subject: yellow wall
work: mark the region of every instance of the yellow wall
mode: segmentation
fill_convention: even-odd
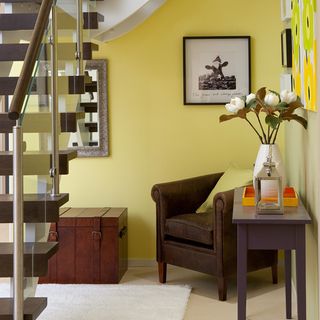
[[[294,186],[298,191],[312,218],[312,224],[307,226],[306,238],[307,268],[306,274],[307,278],[307,320],[318,320],[318,241],[318,227],[319,211],[320,207],[319,202],[319,158],[319,122],[319,113],[309,112],[305,111],[301,113],[308,119],[308,131],[304,130],[299,124],[291,123],[286,125],[286,163],[288,183]]]
[[[101,46],[95,57],[109,59],[109,88],[110,134],[111,154],[110,158],[80,159],[72,161],[69,175],[62,178],[62,191],[69,192],[72,206],[124,206],[129,208],[129,258],[134,259],[155,259],[155,207],[150,196],[151,186],[156,183],[225,170],[230,162],[235,162],[244,167],[252,167],[259,145],[258,139],[244,122],[238,119],[219,125],[218,117],[226,110],[221,106],[184,106],[182,102],[183,97],[182,72],[182,37],[201,35],[250,35],[252,39],[252,77],[253,91],[264,85],[279,90],[280,58],[280,2],[276,0],[261,1],[251,0],[200,0],[168,0],[166,4],[144,23],[126,36]]]
[[[306,273],[307,283],[307,320],[319,320],[319,237],[319,231],[320,189],[320,174],[319,170],[320,156],[319,136],[320,132],[320,116],[319,112],[304,111],[299,112],[308,120],[308,129],[304,130],[298,123],[290,123],[286,124],[285,132],[286,152],[286,160],[287,176],[290,184],[294,186],[299,193],[312,219],[312,224],[307,226],[306,231],[306,265],[307,269]],[[316,28],[317,48],[317,74],[320,74],[320,59],[319,55],[320,37],[320,30]],[[319,111],[320,87],[320,81],[317,81],[317,106]],[[318,9],[316,19],[320,22],[320,13]],[[319,9],[319,0],[317,0],[318,6]]]
[[[286,152],[286,160],[287,176],[291,185],[295,186],[311,216],[312,220],[312,224],[307,226],[306,238],[307,268],[306,274],[307,280],[307,320],[319,320],[319,237],[320,183],[320,173],[319,169],[320,157],[320,147],[319,143],[320,125],[320,116],[319,112],[303,111],[301,113],[308,121],[308,130],[304,130],[301,126],[296,123],[288,123],[285,130]],[[320,59],[319,55],[320,37],[320,30],[316,28],[317,48],[317,74],[320,74]],[[319,111],[320,91],[320,81],[317,81],[317,106]],[[318,9],[317,14],[317,21],[320,21],[320,13]]]

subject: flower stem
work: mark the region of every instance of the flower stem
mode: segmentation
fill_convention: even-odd
[[[275,136],[272,143],[274,144],[276,140],[278,133],[281,123],[279,123],[276,130]]]
[[[269,139],[269,143],[271,143],[273,136],[276,131],[276,129],[273,129],[271,132]]]
[[[267,142],[269,145],[271,140],[270,133],[270,126],[268,126],[268,133],[267,134],[268,138]]]
[[[265,143],[268,143],[266,135],[262,125],[259,117],[257,113],[255,112],[257,118],[262,132],[264,139]]]
[[[256,133],[258,136],[262,144],[264,144],[263,139],[261,135],[259,133],[254,127],[250,121],[246,118],[245,119]]]

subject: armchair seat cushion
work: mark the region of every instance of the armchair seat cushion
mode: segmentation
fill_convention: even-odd
[[[213,211],[210,211],[200,214],[191,213],[187,214],[183,214],[174,216],[166,220],[165,225],[165,234],[180,239],[192,241],[207,245],[213,245]]]

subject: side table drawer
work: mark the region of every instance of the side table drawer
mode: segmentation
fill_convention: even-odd
[[[294,225],[267,225],[251,224],[247,225],[248,231],[248,249],[263,249],[267,250],[274,249],[282,249],[289,250],[295,248],[296,244],[297,230],[300,226]]]

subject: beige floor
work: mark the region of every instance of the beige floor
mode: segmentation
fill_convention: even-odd
[[[219,302],[217,294],[217,286],[214,278],[207,275],[177,267],[169,266],[167,284],[170,285],[188,285],[192,287],[192,292],[188,304],[184,320],[237,320],[237,304],[236,283],[236,279],[230,279],[229,283],[228,298],[227,302]],[[271,280],[271,271],[267,269],[249,274],[248,279],[247,319],[248,320],[285,320],[285,300],[283,276],[281,271],[279,285],[272,285]],[[157,270],[156,267],[137,267],[129,269],[120,282],[126,284],[144,284],[142,285],[158,284]],[[296,307],[294,303],[293,310],[293,319],[297,319],[296,314]],[[8,281],[8,279],[0,279],[0,282]]]
[[[181,285],[187,284],[192,287],[192,291],[187,308],[184,320],[237,320],[237,306],[236,283],[235,279],[231,279],[229,284],[228,299],[226,302],[219,302],[217,295],[217,286],[214,278],[207,275],[180,268],[170,266],[168,269],[168,284],[172,285],[176,284]],[[280,275],[280,283],[277,285],[272,285],[271,280],[271,272],[268,269],[249,274],[248,279],[247,320],[279,320],[286,319],[285,314],[285,301],[283,277],[284,276]],[[130,284],[158,284],[156,268],[151,267],[147,268],[135,267],[137,268],[130,268],[123,278],[121,283]],[[293,311],[294,319],[296,319],[296,310],[294,305]]]

